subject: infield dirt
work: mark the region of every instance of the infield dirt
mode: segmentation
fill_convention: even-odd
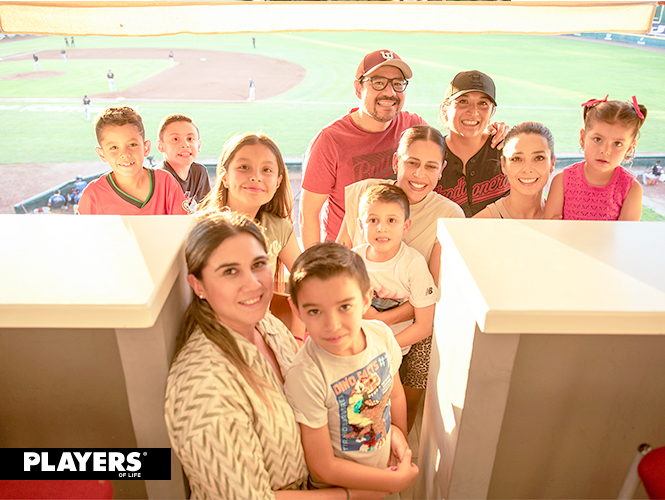
[[[249,78],[253,79],[256,85],[256,100],[267,99],[283,93],[297,85],[304,79],[306,71],[302,66],[288,61],[252,54],[203,50],[180,49],[175,51],[175,65],[156,75],[120,92],[91,94],[91,98],[114,98],[121,95],[127,99],[224,100],[240,100],[247,99],[249,92]],[[72,49],[68,54],[69,58],[99,60],[162,59],[167,62],[169,51],[159,48],[115,48],[113,49]],[[7,74],[3,80],[18,80],[58,76],[64,72],[33,72]],[[56,50],[39,52],[40,60],[61,59],[60,52]],[[32,60],[32,54],[27,54],[17,59]],[[122,82],[116,74],[116,87],[122,87]],[[106,80],[106,72],[99,77]]]

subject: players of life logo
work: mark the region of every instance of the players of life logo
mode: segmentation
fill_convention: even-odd
[[[382,447],[386,443],[391,424],[390,413],[390,399],[392,387],[392,375],[390,369],[390,363],[386,353],[382,353],[374,359],[363,368],[341,378],[332,385],[339,406],[341,450],[365,452]]]
[[[85,471],[89,468],[94,471],[101,472],[111,471],[128,472],[133,473],[141,469],[140,452],[130,452],[126,457],[123,453],[115,452],[63,452],[60,456],[56,464],[55,462],[49,463],[49,452],[24,452],[24,471],[28,472],[34,467],[38,467],[42,471],[69,471],[73,472],[80,471]]]
[[[0,480],[84,479],[91,480],[123,479],[168,480],[171,475],[171,448],[142,448],[138,449],[112,448],[0,448],[0,458],[5,465],[0,470]]]

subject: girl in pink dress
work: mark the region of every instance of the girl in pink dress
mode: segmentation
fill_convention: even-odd
[[[584,161],[568,166],[553,179],[545,210],[545,218],[573,220],[640,220],[642,208],[642,188],[635,176],[620,165],[627,157],[633,155],[637,142],[639,131],[646,117],[647,108],[638,104],[634,95],[631,102],[607,101],[607,96],[601,100],[591,100],[583,104],[584,127],[580,133],[580,144],[584,150]]]

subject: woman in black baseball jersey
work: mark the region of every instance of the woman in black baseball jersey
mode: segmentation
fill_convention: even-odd
[[[439,120],[449,129],[449,134],[446,138],[446,165],[436,190],[462,207],[467,217],[473,216],[489,204],[506,195],[510,189],[507,179],[501,170],[500,158],[502,153],[500,148],[492,146],[492,137],[487,129],[491,118],[497,106],[495,84],[489,76],[478,71],[466,71],[456,75],[449,85],[439,111]],[[495,125],[503,129],[508,128],[505,124],[499,122]]]

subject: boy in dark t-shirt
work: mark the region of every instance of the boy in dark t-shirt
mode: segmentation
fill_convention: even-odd
[[[160,124],[158,132],[158,150],[163,153],[164,159],[157,167],[170,173],[179,183],[185,195],[186,200],[191,212],[195,211],[197,206],[210,190],[210,182],[205,166],[195,161],[200,150],[201,143],[199,131],[191,118],[181,114],[171,114],[164,118]]]

